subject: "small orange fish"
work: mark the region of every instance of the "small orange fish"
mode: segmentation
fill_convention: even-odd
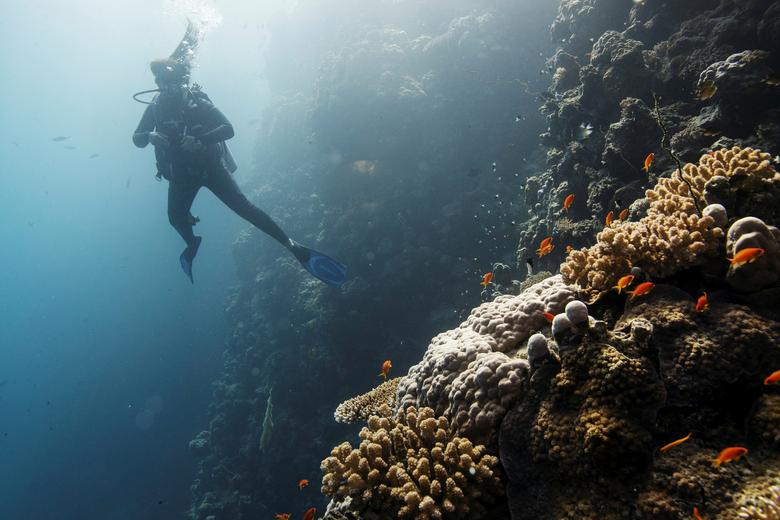
[[[722,450],[718,456],[713,462],[713,467],[720,467],[721,464],[726,463],[733,461],[738,461],[740,458],[748,453],[748,451],[746,448],[737,446],[738,447],[729,447]]]
[[[704,292],[703,295],[698,298],[695,309],[698,312],[703,312],[709,310],[709,306],[708,297],[706,292]]]
[[[555,315],[549,312],[544,312],[544,316],[545,318],[548,322],[552,322],[555,316]]]
[[[310,508],[305,512],[303,516],[303,520],[314,520],[316,513],[316,508],[312,507],[313,508]]]
[[[484,288],[491,283],[493,277],[493,273],[491,272],[487,272],[489,273],[484,274],[482,281],[480,283],[483,287]]]
[[[699,512],[698,507],[694,507],[693,510],[693,512],[694,520],[704,520],[702,516],[701,516]]]
[[[612,288],[617,289],[618,293],[620,294],[622,290],[631,285],[634,279],[634,275],[627,275],[622,277],[618,280],[617,285]]]
[[[669,443],[660,448],[660,453],[664,453],[677,446],[689,440],[693,433],[689,433],[688,435],[684,437]]]
[[[277,513],[279,514],[275,514],[274,519],[277,520],[290,520],[291,513]]]
[[[654,153],[650,152],[646,157],[644,161],[644,165],[643,170],[644,168],[645,173],[649,173],[649,170],[653,163],[654,159]]]
[[[769,385],[780,384],[780,370],[777,370],[768,376],[764,381],[764,385]]]
[[[543,239],[540,243],[539,247],[540,249],[544,248],[552,242],[552,238],[551,236]]]
[[[554,245],[550,243],[543,248],[541,248],[537,250],[537,254],[540,258],[547,255],[551,253],[554,248]]]
[[[627,291],[627,294],[631,294],[631,300],[638,296],[647,295],[654,287],[654,283],[650,282],[644,282],[636,287],[633,291]]]
[[[568,211],[572,204],[574,200],[574,194],[569,194],[564,200],[563,205],[563,209],[567,210]]]
[[[735,254],[733,258],[728,258],[728,259],[732,266],[738,267],[744,264],[750,263],[762,256],[766,251],[762,248],[745,248]]]
[[[305,488],[305,487],[309,485],[309,481],[306,479],[300,479],[298,483],[299,490],[301,490]],[[383,372],[384,370],[384,365],[383,367]],[[388,369],[389,371],[389,366]]]
[[[621,211],[618,216],[618,219],[622,221],[627,219],[629,215],[629,209],[627,208]]]
[[[613,211],[609,211],[606,216],[605,219],[605,226],[608,227],[613,223],[614,216],[614,212]]]
[[[390,360],[385,360],[382,365],[382,367],[381,372],[377,375],[382,377],[386,380],[390,369],[392,368],[392,364]],[[308,484],[308,481],[306,481],[306,484]],[[299,485],[300,487],[300,482]]]
[[[565,248],[565,252],[568,254],[569,253],[573,250],[573,247],[571,245],[567,245]]]

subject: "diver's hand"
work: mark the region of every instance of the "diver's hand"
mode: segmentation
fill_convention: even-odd
[[[149,142],[156,147],[169,148],[169,142],[167,138],[161,133],[155,131],[151,131],[148,135]]]
[[[181,148],[186,151],[191,152],[195,152],[203,150],[204,148],[203,144],[196,138],[188,135],[184,137],[181,143]]]

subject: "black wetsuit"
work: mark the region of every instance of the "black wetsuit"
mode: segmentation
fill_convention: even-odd
[[[233,126],[200,89],[186,89],[182,98],[172,99],[159,96],[147,107],[133,136],[133,143],[141,149],[149,144],[149,132],[155,130],[166,137],[170,145],[167,149],[155,146],[158,174],[169,180],[168,201],[168,215],[170,223],[190,247],[196,242],[192,228],[195,222],[190,213],[190,208],[199,189],[204,186],[214,193],[220,200],[237,214],[285,246],[289,247],[289,239],[282,229],[263,211],[252,204],[240,190],[223,160],[225,151],[224,142],[234,136]],[[196,137],[203,146],[203,150],[192,152],[183,150],[179,145],[186,135]]]

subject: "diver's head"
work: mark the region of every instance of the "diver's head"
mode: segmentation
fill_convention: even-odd
[[[189,67],[185,64],[177,60],[168,58],[154,60],[150,64],[150,68],[155,78],[156,83],[160,89],[161,95],[166,96],[174,96],[182,93],[189,83]]]

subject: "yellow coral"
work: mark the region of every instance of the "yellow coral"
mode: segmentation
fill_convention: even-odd
[[[742,149],[735,147],[703,155],[698,165],[688,164],[682,169],[685,181],[677,176],[660,179],[654,188],[645,192],[650,205],[646,216],[637,222],[623,221],[605,229],[597,235],[597,243],[592,247],[571,252],[561,267],[561,273],[567,283],[575,283],[594,299],[615,284],[618,278],[628,273],[633,266],[641,267],[651,277],[665,277],[687,267],[695,265],[708,255],[718,250],[724,231],[716,226],[711,216],[699,216],[688,183],[692,186],[696,198],[705,196],[705,184],[714,177],[764,179],[776,179],[778,175],[772,167],[769,154],[749,148]]]
[[[321,465],[323,471],[322,492],[341,502],[350,497],[354,507],[365,507],[378,511],[391,511],[398,517],[424,520],[436,518],[479,518],[485,515],[484,504],[502,492],[502,484],[497,474],[498,458],[488,454],[485,446],[475,446],[467,439],[451,435],[449,421],[443,417],[436,418],[432,409],[411,407],[394,417],[390,417],[390,408],[384,405],[380,416],[372,416],[360,433],[361,445],[355,450],[347,442],[335,447]]]
[[[366,393],[362,394],[343,402],[339,405],[334,413],[335,421],[345,423],[354,423],[367,420],[370,416],[379,414],[382,405],[388,405],[391,409],[395,407],[396,399],[396,391],[401,377],[388,380]]]

